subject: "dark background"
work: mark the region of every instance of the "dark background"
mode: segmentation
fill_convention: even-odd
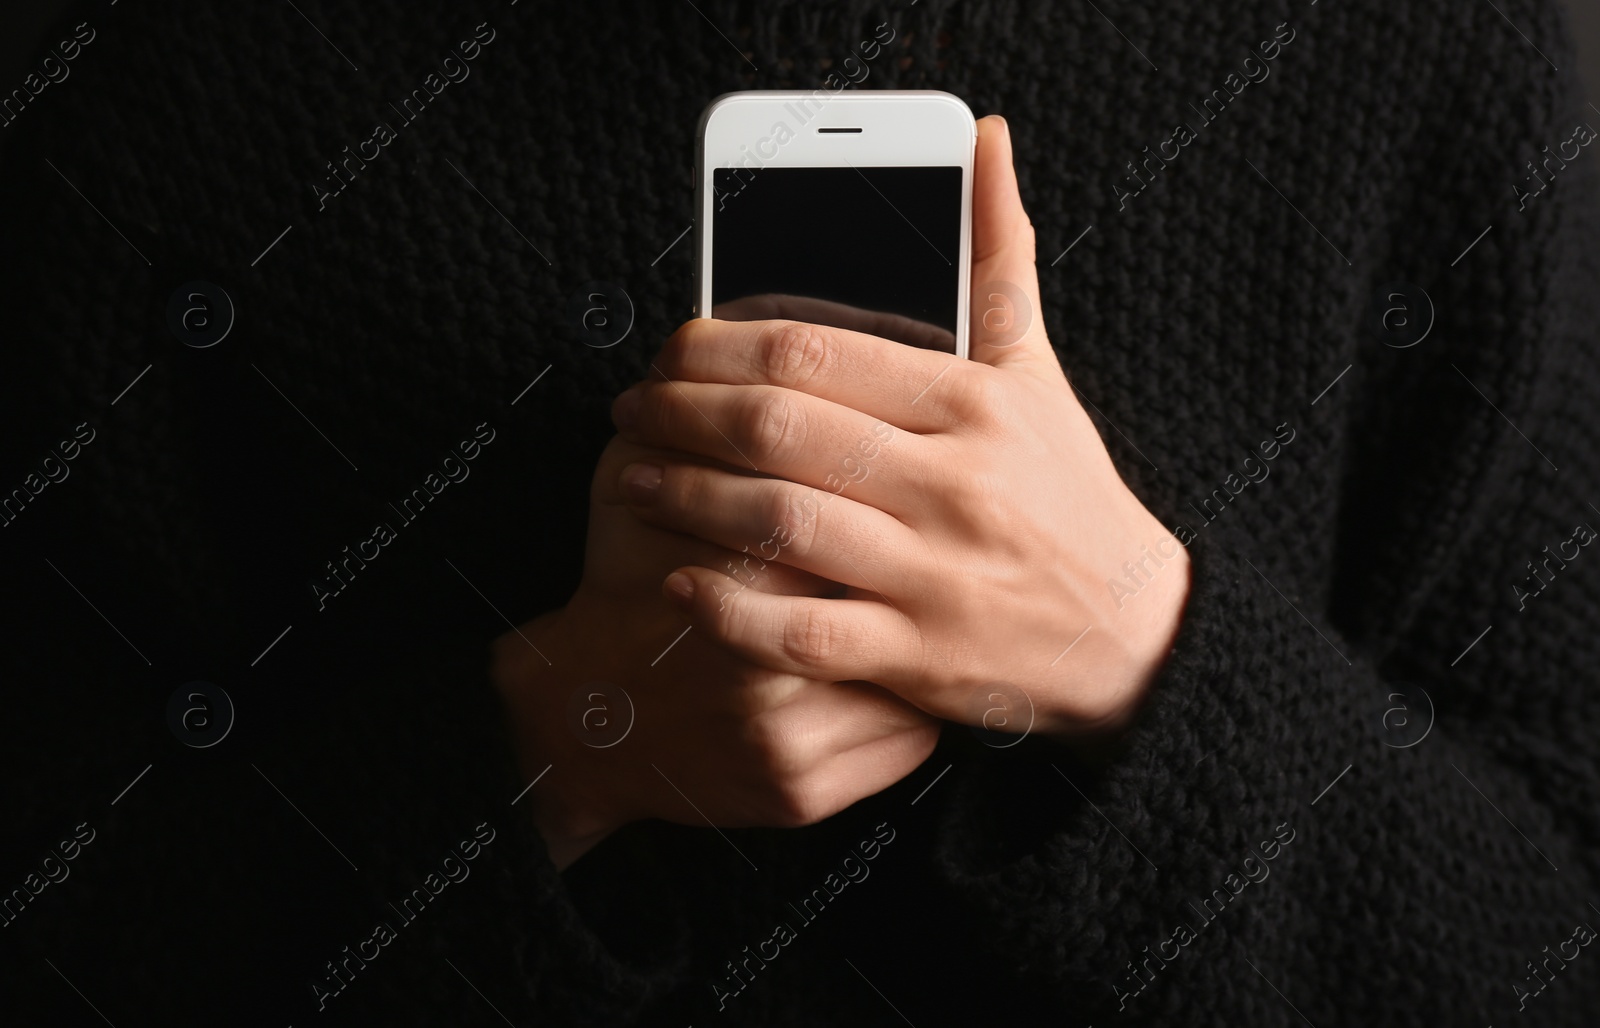
[[[1595,83],[1600,82],[1600,5],[1591,0],[1568,0],[1567,6],[1579,50],[1581,73],[1592,95]]]
[[[0,16],[0,83],[18,83],[26,72],[26,66],[42,32],[59,13],[69,7],[69,0],[37,0],[26,5],[15,3]],[[1600,82],[1600,5],[1593,0],[1567,0],[1566,4],[1579,51],[1582,76],[1592,92],[1595,83]],[[4,156],[6,140],[4,130],[0,130],[0,156]]]
[[[44,29],[59,12],[69,8],[68,0],[37,0],[26,5],[14,4],[0,16],[0,82],[9,83],[22,78],[31,53]],[[1600,81],[1600,5],[1593,0],[1567,0],[1566,4],[1579,51],[1582,74],[1591,91],[1595,83]],[[0,154],[4,153],[5,135],[0,129]]]

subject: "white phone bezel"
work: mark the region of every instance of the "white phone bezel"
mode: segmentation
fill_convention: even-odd
[[[696,195],[696,317],[710,317],[713,192],[709,181],[711,168],[740,167],[809,167],[960,166],[962,174],[956,343],[958,357],[968,357],[972,186],[976,133],[975,119],[966,104],[953,94],[935,90],[871,91],[817,89],[812,91],[748,91],[724,94],[711,102],[701,115],[697,134]],[[859,133],[821,133],[818,128],[861,128]],[[788,128],[788,140],[778,130],[779,121]]]

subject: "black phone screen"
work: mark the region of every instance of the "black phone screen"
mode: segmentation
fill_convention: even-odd
[[[725,320],[791,319],[861,331],[913,345],[954,353],[958,306],[962,169],[958,166],[713,169],[712,316]]]

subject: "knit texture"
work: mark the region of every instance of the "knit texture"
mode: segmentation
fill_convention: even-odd
[[[0,532],[14,605],[4,656],[8,733],[0,889],[8,896],[80,822],[96,832],[62,879],[0,919],[7,1024],[391,1025],[1072,1025],[1585,1024],[1600,1005],[1600,952],[1571,943],[1580,924],[1600,928],[1599,556],[1545,563],[1580,525],[1600,526],[1595,157],[1586,149],[1519,205],[1531,167],[1600,116],[1584,102],[1555,4],[1542,0],[1437,6],[1408,0],[1230,3],[688,3],[198,4],[84,4],[50,40],[87,21],[96,38],[7,128],[2,471],[11,490],[82,422],[94,440]],[[902,783],[817,826],[788,832],[637,823],[558,876],[517,799],[523,787],[485,671],[490,638],[569,598],[579,579],[589,477],[611,430],[606,410],[690,309],[691,168],[695,117],[720,92],[817,86],[885,21],[897,33],[859,88],[943,88],[1011,124],[1022,194],[1039,237],[1042,316],[1124,479],[1167,526],[1188,526],[1194,584],[1176,649],[1121,751],[1094,764],[1039,738],[998,750],[952,726],[934,757]],[[366,568],[320,605],[310,585],[477,430],[493,440]],[[239,711],[230,736],[208,750],[181,746],[167,726],[168,696],[194,679],[223,686]],[[169,330],[169,299],[195,279],[225,288],[238,314],[222,343],[195,350]],[[592,280],[623,285],[637,317],[621,346],[587,347],[570,304]],[[1381,328],[1394,281],[1434,317],[1426,339],[1403,348]],[[875,831],[893,839],[817,913],[797,909]],[[397,908],[483,825],[481,851],[412,918]],[[328,168],[382,124],[395,136],[335,193]],[[399,936],[358,968],[331,973],[383,921]],[[412,121],[398,107],[430,74],[450,80]],[[1270,477],[1244,484],[1246,456],[1277,436]],[[773,958],[742,966],[783,923],[797,936]]]

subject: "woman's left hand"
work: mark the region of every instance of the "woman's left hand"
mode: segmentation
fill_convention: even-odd
[[[988,117],[979,122],[974,198],[972,361],[848,331],[788,321],[689,321],[670,338],[656,362],[657,378],[625,391],[612,410],[623,437],[647,446],[708,456],[727,467],[675,461],[625,468],[620,483],[633,511],[647,523],[684,533],[807,571],[849,587],[837,598],[775,595],[705,567],[681,567],[663,582],[700,630],[761,666],[814,679],[872,681],[941,719],[1069,737],[1124,728],[1172,646],[1189,589],[1188,553],[1126,487],[1067,380],[1040,321],[1033,232],[1018,195],[1005,122]],[[1027,327],[1020,333],[991,323],[1007,308]]]

